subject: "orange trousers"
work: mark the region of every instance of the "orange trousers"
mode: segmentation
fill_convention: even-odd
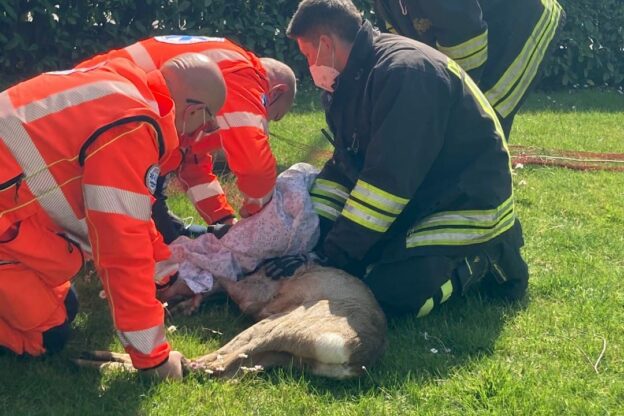
[[[82,252],[76,244],[58,234],[58,230],[50,220],[42,215],[35,215],[19,223],[17,233],[10,241],[0,242],[0,346],[7,348],[19,355],[26,354],[37,356],[46,352],[43,340],[43,333],[65,323],[67,319],[67,313],[64,302],[71,285],[69,281],[81,271],[84,261]]]

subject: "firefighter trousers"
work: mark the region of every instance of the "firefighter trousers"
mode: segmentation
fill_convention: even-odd
[[[528,268],[520,253],[520,249],[504,241],[477,254],[463,257],[425,256],[412,257],[400,262],[390,263],[381,263],[371,266],[363,280],[371,289],[386,314],[393,316],[416,313],[418,317],[426,316],[436,307],[455,297],[461,296],[474,289],[480,290],[488,296],[501,298],[512,301],[518,300],[524,296],[528,285]]]
[[[19,223],[17,233],[8,241],[0,242],[0,346],[10,350],[19,355],[25,354],[36,356],[60,350],[66,342],[69,335],[69,324],[77,312],[77,298],[71,288],[71,279],[81,271],[84,263],[83,253],[77,244],[62,235],[49,219],[40,214],[28,218]]]

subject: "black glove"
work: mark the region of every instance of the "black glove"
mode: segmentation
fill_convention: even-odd
[[[265,274],[274,280],[292,276],[301,266],[312,262],[321,265],[326,265],[328,259],[316,252],[312,252],[308,254],[290,255],[269,259],[264,262]]]
[[[231,215],[224,217],[220,220],[215,222],[207,227],[207,232],[213,234],[220,240],[229,230],[236,222],[235,217]]]
[[[197,224],[191,224],[180,229],[179,233],[190,238],[194,239],[211,231],[209,228],[205,226]]]

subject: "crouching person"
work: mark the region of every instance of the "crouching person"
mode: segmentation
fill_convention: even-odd
[[[146,72],[127,60],[112,60],[92,68],[43,74],[0,93],[0,263],[0,346],[20,355],[38,356],[62,349],[68,338],[71,321],[76,314],[77,303],[69,281],[79,273],[86,257],[91,258],[101,279],[109,301],[115,327],[134,367],[162,378],[182,376],[182,355],[170,348],[165,336],[163,307],[156,298],[154,281],[174,273],[177,266],[166,263],[170,254],[151,220],[151,207],[159,173],[174,170],[180,161],[178,135],[200,135],[224,102],[225,86],[218,66],[201,54],[187,54],[175,58],[158,70]]]
[[[477,86],[454,61],[426,45],[400,36],[378,33],[361,15],[350,0],[303,0],[289,24],[288,35],[297,41],[301,52],[307,59],[315,84],[325,90],[326,117],[336,149],[316,180],[311,192],[315,208],[321,219],[321,241],[314,257],[320,262],[347,270],[367,283],[386,312],[393,314],[413,313],[423,317],[437,306],[477,286],[508,299],[520,299],[527,289],[528,271],[520,253],[523,241],[520,223],[515,214],[509,154],[501,126],[494,112]],[[297,260],[281,258],[269,262],[268,271],[275,277],[287,275],[298,266]]]

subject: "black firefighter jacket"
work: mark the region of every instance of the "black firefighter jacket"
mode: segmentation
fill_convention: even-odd
[[[557,0],[375,0],[376,12],[388,30],[420,41],[436,48],[456,61],[477,83],[499,115],[504,118],[513,114],[518,108],[538,73],[541,64],[558,30],[565,20],[565,14]]]
[[[515,216],[509,153],[497,117],[476,85],[454,61],[422,43],[400,36],[376,32],[368,21],[364,23],[357,36],[346,67],[336,81],[334,94],[327,96],[326,120],[333,135],[335,151],[320,173],[311,190],[314,207],[321,218],[321,249],[335,266],[353,270],[352,266],[364,267],[374,262],[398,261],[414,255],[465,256],[503,238],[518,246],[522,245],[520,225]]]

